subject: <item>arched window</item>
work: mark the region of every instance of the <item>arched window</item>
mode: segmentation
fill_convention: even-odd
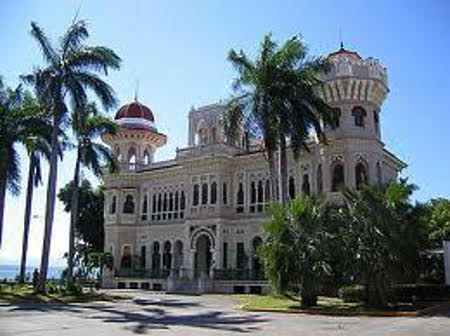
[[[345,185],[345,181],[344,168],[343,164],[339,163],[337,163],[333,166],[332,173],[332,189],[331,187],[332,192],[338,192],[341,187]]]
[[[211,133],[212,137],[212,143],[216,143],[217,141],[217,131],[216,127],[213,127],[211,131],[212,135]]]
[[[158,205],[157,209],[159,209],[156,211],[161,212],[162,210],[162,195],[160,192],[158,195]]]
[[[251,264],[252,272],[252,278],[255,279],[261,279],[263,276],[263,270],[259,255],[259,251],[261,246],[263,242],[261,238],[257,236],[253,239],[252,244],[252,266]]]
[[[163,212],[164,212],[168,210],[168,202],[167,193],[164,193],[163,198]]]
[[[378,111],[374,110],[376,111],[373,111],[374,123],[375,133],[378,134],[379,134],[380,130],[379,119],[379,115]]]
[[[129,214],[133,214],[134,212],[135,205],[134,203],[134,199],[132,195],[127,195],[125,199],[124,205],[123,208],[123,213]]]
[[[198,206],[199,202],[199,185],[197,184],[195,184],[193,190],[193,206]]]
[[[157,207],[156,203],[157,205],[156,200],[156,194],[153,194],[152,201],[152,213],[155,213],[156,211],[156,205]]]
[[[361,107],[357,106],[358,107],[354,107],[352,111],[352,115],[354,118],[354,124],[359,127],[365,127],[365,123],[364,120],[367,114],[365,110]]]
[[[237,213],[242,213],[244,210],[244,196],[243,185],[244,184],[240,183],[239,184],[237,195]]]
[[[304,174],[303,176],[302,187],[302,191],[303,195],[309,196],[310,194],[310,185],[309,178],[308,174]]]
[[[203,205],[207,204],[208,200],[208,185],[207,183],[203,183],[202,186],[202,203]]]
[[[175,211],[178,211],[179,209],[179,191],[176,191],[175,194]]]
[[[341,109],[336,107],[332,109],[334,115],[332,116],[335,118],[334,122],[334,126],[332,123],[332,129],[335,129],[340,127]]]
[[[267,179],[265,183],[265,201],[266,203],[270,202],[270,181]]]
[[[115,214],[116,212],[117,198],[118,197],[114,195],[112,198],[110,206],[110,214]]]
[[[132,266],[132,262],[131,247],[127,245],[123,247],[122,251],[121,264],[120,263],[121,268],[131,268]]]
[[[163,264],[163,268],[166,270],[170,270],[172,267],[172,262],[171,245],[170,241],[166,241],[164,244]]]
[[[227,204],[227,185],[224,181],[222,188],[222,200],[223,204]]]
[[[256,188],[255,183],[253,180],[251,183],[250,200],[251,205],[252,204],[256,203]]]
[[[263,188],[263,183],[261,179],[259,182],[258,180],[258,193],[257,191],[258,199],[258,203],[263,203],[263,197],[264,193]]]
[[[152,268],[153,274],[154,276],[158,276],[160,271],[161,261],[160,250],[160,246],[159,242],[155,241],[153,244],[152,264]]]
[[[382,184],[383,183],[382,178],[382,172],[380,162],[377,162],[377,178],[378,184]]]
[[[143,157],[143,161],[145,165],[149,165],[150,163],[150,155],[148,149],[145,149]]]
[[[323,190],[323,179],[322,166],[323,165],[319,164],[317,170],[317,190],[318,194],[322,194]]]
[[[355,179],[356,189],[359,190],[360,190],[362,185],[367,183],[368,181],[368,176],[366,164],[362,162],[359,162],[355,167]]]
[[[289,197],[291,200],[295,198],[295,180],[293,176],[290,176],[288,185]]]
[[[134,147],[131,147],[128,152],[128,161],[127,159],[129,169],[131,170],[135,170],[137,168],[136,165],[136,151]]]
[[[180,204],[180,209],[183,210],[185,209],[185,196],[184,191],[181,191]]]
[[[148,199],[147,195],[145,195],[143,201],[142,209],[142,213],[146,214],[148,211]]]
[[[214,181],[211,185],[211,196],[210,203],[212,204],[216,204],[217,202],[217,183],[215,182]]]
[[[183,244],[181,240],[177,240],[175,243],[174,248],[174,266],[175,268],[179,268],[183,266]]]
[[[169,195],[169,211],[173,211],[174,207],[174,205],[173,192],[170,192]]]
[[[120,147],[116,144],[114,147],[114,154],[116,159],[120,162],[121,158],[121,156]]]

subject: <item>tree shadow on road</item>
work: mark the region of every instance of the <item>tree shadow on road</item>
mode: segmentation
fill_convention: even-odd
[[[41,304],[19,303],[10,305],[9,311],[37,311],[48,314],[55,312],[73,313],[81,318],[101,320],[104,323],[111,323],[124,324],[124,328],[138,334],[146,334],[152,330],[165,329],[169,329],[172,327],[181,327],[204,328],[214,330],[230,331],[236,333],[248,333],[259,329],[258,324],[269,321],[261,316],[245,313],[229,313],[212,309],[203,308],[203,311],[193,313],[189,309],[184,311],[179,309],[174,313],[167,310],[171,308],[184,308],[202,306],[198,303],[172,299],[154,300],[145,300],[135,299],[132,304],[124,304],[126,305],[108,303],[72,304]]]

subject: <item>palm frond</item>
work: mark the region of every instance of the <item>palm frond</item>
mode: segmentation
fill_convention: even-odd
[[[39,27],[37,23],[33,22],[31,24],[31,34],[35,39],[38,43],[40,47],[43,54],[45,60],[52,65],[54,65],[59,62],[59,58],[51,43],[51,42],[45,34],[43,30]]]

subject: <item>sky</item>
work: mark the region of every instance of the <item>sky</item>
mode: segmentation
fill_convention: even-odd
[[[231,93],[230,85],[235,72],[226,59],[228,51],[232,48],[245,50],[250,56],[255,57],[264,34],[271,32],[280,43],[296,34],[302,34],[312,56],[326,55],[338,49],[341,38],[347,49],[356,50],[363,58],[371,56],[379,59],[388,69],[390,92],[381,109],[382,137],[387,147],[409,165],[402,175],[419,186],[414,199],[423,202],[435,197],[450,197],[450,80],[450,1],[442,0],[422,1],[414,0],[342,1],[330,0],[301,1],[231,0],[222,1],[204,0],[188,1],[176,0],[168,1],[140,0],[117,1],[105,0],[74,0],[8,1],[0,1],[0,74],[9,86],[18,85],[20,76],[43,64],[39,49],[29,34],[31,21],[36,21],[55,42],[72,21],[78,11],[78,17],[87,21],[90,33],[89,44],[107,46],[115,50],[123,61],[120,71],[110,73],[106,79],[113,87],[121,105],[133,100],[137,86],[139,100],[149,106],[154,113],[158,129],[169,136],[167,145],[157,151],[156,159],[160,160],[173,158],[176,148],[187,145],[187,115],[190,108],[226,99]],[[20,259],[25,191],[28,161],[22,150],[22,193],[18,198],[7,195],[3,246],[0,252],[0,264],[17,263]],[[30,264],[38,266],[41,254],[46,185],[35,191],[29,250]],[[57,201],[50,262],[54,265],[63,263],[62,256],[68,248],[69,216]],[[74,165],[74,153],[68,152],[60,166],[58,181],[58,190],[72,178]],[[89,173],[85,171],[85,176],[98,183]],[[104,111],[113,118],[115,111]]]

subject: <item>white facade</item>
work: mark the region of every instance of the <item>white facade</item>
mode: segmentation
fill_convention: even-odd
[[[133,282],[132,277],[137,276],[129,268],[139,269],[139,283],[165,277],[170,269],[173,277],[191,279],[212,277],[234,279],[241,270],[249,270],[247,277],[257,279],[260,266],[253,249],[262,241],[261,225],[266,219],[264,212],[270,193],[268,166],[264,151],[255,144],[248,152],[239,142],[232,144],[226,141],[221,120],[223,105],[213,104],[189,111],[188,147],[177,150],[174,160],[153,163],[153,154],[157,147],[165,143],[165,137],[154,128],[136,129],[121,127],[119,134],[103,138],[120,155],[121,169],[119,173],[106,175],[104,179],[106,189],[105,200],[105,251],[113,254],[115,272],[105,272],[104,282],[105,286],[116,286],[120,282]],[[338,197],[340,183],[355,188],[365,180],[373,184],[393,180],[406,165],[383,147],[380,126],[381,105],[388,92],[386,68],[370,57],[364,61],[355,53],[342,50],[330,55],[333,70],[324,78],[325,84],[320,93],[329,104],[340,111],[339,125],[334,129],[326,128],[328,144],[319,144],[311,138],[310,153],[303,152],[297,162],[290,152],[288,156],[289,190],[290,196],[322,193],[331,198]],[[167,282],[161,281],[163,288]]]

